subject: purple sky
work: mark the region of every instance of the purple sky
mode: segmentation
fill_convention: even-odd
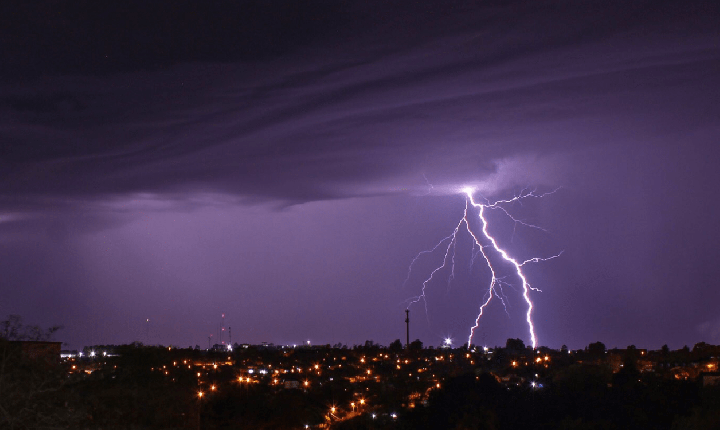
[[[580,348],[599,339],[609,346],[678,347],[702,341],[720,344],[720,230],[717,226],[720,148],[720,10],[713,1],[444,2],[324,1],[243,1],[226,3],[130,2],[114,7],[92,1],[38,4],[11,0],[0,5],[0,196],[0,315],[21,314],[28,323],[66,326],[57,337],[74,349],[86,344],[140,342],[203,346],[218,327],[222,312],[236,342],[388,343],[404,336],[405,300],[415,295],[441,255],[419,260],[409,282],[403,285],[412,258],[450,234],[462,215],[465,197],[456,190],[470,183],[488,199],[510,198],[528,186],[541,192],[561,187],[554,195],[507,207],[515,216],[544,228],[547,232],[514,226],[496,212],[490,227],[500,243],[518,260],[564,252],[560,258],[526,267],[533,287],[534,319],[540,346]],[[428,286],[427,317],[421,304],[411,307],[411,338],[438,346],[446,335],[464,343],[490,280],[486,266],[469,267],[469,239],[458,244],[458,274],[449,286],[446,275]],[[508,317],[496,301],[487,311],[474,339],[476,344],[503,345],[509,336],[528,340],[522,296],[507,289]]]

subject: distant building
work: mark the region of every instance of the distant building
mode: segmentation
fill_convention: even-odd
[[[78,351],[76,350],[61,350],[60,355],[60,357],[64,359],[77,357],[78,355]]]

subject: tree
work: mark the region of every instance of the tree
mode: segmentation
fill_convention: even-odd
[[[65,384],[62,369],[57,365],[50,362],[44,357],[34,358],[23,351],[22,341],[47,341],[61,327],[57,326],[44,330],[37,326],[23,325],[21,317],[11,314],[8,319],[0,322],[0,428],[18,429],[33,428],[61,428],[76,427],[82,414],[76,409],[65,407],[72,395],[63,391]]]
[[[640,354],[634,344],[627,347],[623,357],[623,364],[621,369],[615,376],[615,383],[619,386],[634,385],[640,374],[637,365],[637,360]]]
[[[423,348],[423,343],[418,339],[417,339],[410,343],[409,348],[410,350],[417,351],[421,351]]]
[[[709,345],[705,342],[700,342],[695,344],[692,350],[693,353],[697,353],[705,351],[708,347]]]
[[[403,348],[402,344],[400,340],[401,339],[397,339],[391,343],[388,348],[390,351],[397,352],[402,350]]]
[[[379,349],[380,347],[380,345],[371,340],[366,340],[364,344],[364,349],[369,351],[373,351]]]
[[[62,326],[53,326],[46,330],[41,329],[39,326],[32,326],[23,324],[22,319],[19,315],[9,315],[7,320],[0,321],[0,338],[9,341],[46,341],[51,339],[55,332],[56,332],[62,328]]]
[[[606,351],[606,347],[604,343],[599,341],[594,343],[589,344],[587,350],[589,355],[593,358],[598,359],[603,357]]]
[[[516,351],[521,351],[525,349],[525,347],[524,343],[521,339],[517,338],[509,338],[506,342],[506,348],[507,350]]]

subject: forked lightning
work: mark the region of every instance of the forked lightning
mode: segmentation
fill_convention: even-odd
[[[514,267],[516,274],[522,285],[521,294],[527,305],[526,317],[531,343],[534,349],[537,345],[537,339],[532,318],[533,306],[530,296],[530,291],[540,291],[531,286],[522,270],[523,266],[528,263],[544,261],[558,257],[563,253],[544,258],[536,257],[525,260],[521,262],[510,256],[507,251],[500,246],[497,241],[488,231],[488,224],[485,209],[499,209],[515,223],[534,228],[541,228],[514,218],[503,205],[508,204],[532,197],[538,198],[556,192],[547,193],[538,195],[531,191],[524,191],[514,198],[506,200],[499,200],[495,202],[478,203],[474,196],[475,190],[469,187],[461,190],[466,197],[466,202],[463,215],[450,235],[442,239],[431,249],[420,252],[412,261],[409,268],[406,283],[410,278],[413,267],[417,261],[422,255],[434,252],[438,249],[444,249],[444,257],[441,265],[433,269],[430,274],[422,283],[421,294],[408,300],[408,307],[422,300],[427,314],[426,289],[438,272],[449,266],[448,283],[452,282],[455,275],[455,253],[457,236],[463,226],[473,239],[472,258],[473,263],[478,254],[482,255],[491,274],[491,278],[473,325],[470,329],[467,344],[471,346],[474,334],[479,325],[481,317],[493,298],[497,297],[501,302],[507,313],[504,293],[502,287],[509,284],[498,277],[492,262],[498,256]],[[472,229],[468,220],[468,213],[473,209],[477,210],[481,228],[481,234],[476,234]]]

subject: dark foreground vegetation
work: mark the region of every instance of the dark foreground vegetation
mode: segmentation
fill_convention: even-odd
[[[696,384],[688,382],[663,381],[652,378],[641,380],[628,380],[622,375],[611,378],[601,370],[575,367],[559,374],[555,382],[542,391],[507,390],[486,373],[478,377],[468,374],[453,378],[444,389],[432,395],[427,408],[416,409],[407,414],[397,428],[408,429],[601,429],[720,429],[720,391],[719,387],[701,388]],[[374,428],[366,425],[338,427],[341,428]],[[608,379],[616,382],[611,388],[607,386]]]
[[[0,429],[13,429],[361,429],[720,429],[720,386],[715,385],[718,347],[700,343],[692,349],[647,351],[631,347],[621,350],[608,350],[599,342],[577,351],[526,348],[518,339],[509,339],[505,348],[480,349],[424,349],[418,340],[405,350],[398,342],[386,348],[371,342],[353,348],[337,347],[274,348],[238,345],[233,351],[168,348],[138,344],[87,348],[83,354],[62,361],[41,352],[48,332],[20,330],[10,337],[6,329],[0,343]]]

